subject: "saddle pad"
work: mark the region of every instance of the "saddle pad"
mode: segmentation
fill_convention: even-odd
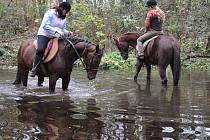
[[[159,36],[160,35],[157,35],[153,37],[148,40],[146,40],[143,44],[143,48],[145,48],[149,43],[151,41]]]
[[[43,63],[46,63],[53,59],[57,53],[58,49],[58,38],[55,38],[51,39],[48,43],[47,48],[45,50],[43,58],[42,57]],[[37,50],[37,40],[34,40],[34,46]]]

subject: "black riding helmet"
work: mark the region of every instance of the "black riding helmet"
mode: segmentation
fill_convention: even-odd
[[[146,4],[147,7],[156,6],[157,5],[157,1],[155,0],[148,0]]]
[[[71,6],[69,2],[63,2],[59,4],[59,8],[60,7],[67,11],[68,13],[71,9]]]

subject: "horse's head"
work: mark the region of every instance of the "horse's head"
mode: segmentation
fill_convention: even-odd
[[[139,33],[126,33],[124,34],[118,38],[117,38],[113,36],[112,38],[114,41],[114,43],[117,47],[120,52],[121,55],[124,60],[127,60],[128,59],[128,55],[130,50],[129,51],[129,46],[133,47],[134,48],[135,48],[137,39],[140,35]]]
[[[99,68],[99,64],[100,64],[103,53],[104,48],[100,49],[99,46],[99,45],[90,44],[84,51],[84,54],[82,56],[85,64],[85,68],[87,72],[87,76],[89,80],[95,79],[97,72]]]
[[[121,55],[124,60],[127,60],[128,58],[129,49],[129,45],[127,41],[125,40],[123,39],[125,38],[119,38],[113,37],[114,43],[117,47],[120,52]]]

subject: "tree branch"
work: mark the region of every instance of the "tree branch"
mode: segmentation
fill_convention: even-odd
[[[191,56],[187,56],[186,58],[182,59],[183,60],[191,59],[192,58],[210,58],[210,56],[208,55],[195,55]]]
[[[13,0],[10,0],[9,4],[8,2],[8,7],[9,7]]]

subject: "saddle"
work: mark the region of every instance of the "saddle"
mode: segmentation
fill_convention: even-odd
[[[54,39],[50,39],[50,41],[49,41],[44,53],[44,55],[42,59],[43,60],[42,63],[46,63],[53,59],[57,53],[58,49],[58,38],[52,38]],[[33,45],[37,50],[37,40],[34,40]]]
[[[151,41],[151,47],[153,45],[154,41],[154,39],[158,37],[160,35],[157,35],[147,40],[143,43],[143,48],[146,48]]]

